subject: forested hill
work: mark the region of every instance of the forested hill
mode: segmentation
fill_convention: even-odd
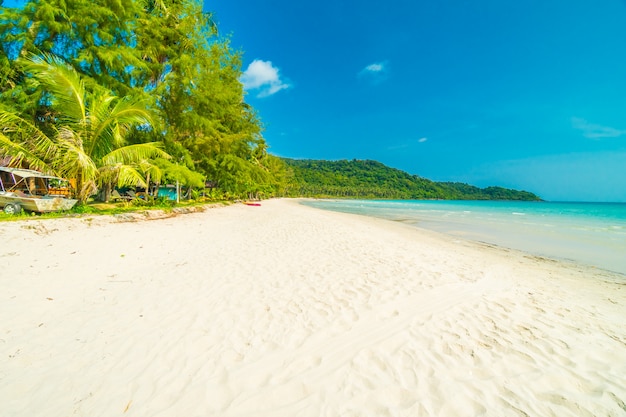
[[[292,169],[291,193],[307,197],[379,198],[384,199],[432,199],[477,200],[514,200],[537,201],[541,200],[538,196],[530,192],[513,190],[500,187],[488,187],[483,189],[463,183],[443,182],[436,182],[389,167],[379,162],[370,160],[343,160],[335,161],[283,159],[287,166]]]

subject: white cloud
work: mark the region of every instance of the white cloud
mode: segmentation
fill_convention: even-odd
[[[428,141],[428,137],[421,137],[418,139],[410,139],[400,143],[389,146],[386,149],[389,151],[393,151],[404,150],[410,148],[416,149],[414,148],[418,144],[424,143]]]
[[[380,72],[384,70],[384,63],[376,63],[366,66],[364,70],[366,71],[375,72]]]
[[[388,75],[388,62],[386,61],[369,64],[358,73],[359,78],[364,78],[371,82],[376,84],[381,82],[387,79]]]
[[[590,139],[614,138],[626,135],[626,130],[621,130],[611,127],[594,124],[590,123],[586,120],[581,118],[573,117],[572,120],[572,125],[574,128],[583,132],[583,136]]]
[[[272,62],[260,60],[257,59],[250,63],[240,80],[246,90],[254,90],[258,92],[257,97],[261,98],[272,95],[280,91],[291,87],[292,86],[280,79],[279,69],[273,66]]]

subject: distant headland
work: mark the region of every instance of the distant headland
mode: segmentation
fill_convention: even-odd
[[[306,197],[331,198],[399,199],[433,199],[456,200],[501,200],[542,201],[540,197],[531,192],[521,191],[494,186],[482,188],[463,183],[453,182],[437,182],[393,168],[372,160],[340,160],[336,161],[282,158],[288,168],[290,176],[288,194]]]

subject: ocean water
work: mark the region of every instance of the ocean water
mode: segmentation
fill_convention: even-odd
[[[519,202],[499,201],[432,201],[410,200],[391,201],[371,200],[307,200],[303,204],[318,208],[383,218],[398,221],[470,240],[479,241],[519,250],[543,257],[565,260],[626,274],[626,203]]]

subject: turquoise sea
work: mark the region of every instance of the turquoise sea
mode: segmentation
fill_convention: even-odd
[[[304,204],[318,208],[383,218],[398,221],[470,240],[484,242],[519,250],[540,256],[571,261],[621,273],[626,275],[626,203],[523,202],[497,201],[432,201],[410,200],[391,201],[371,200],[307,200]]]

